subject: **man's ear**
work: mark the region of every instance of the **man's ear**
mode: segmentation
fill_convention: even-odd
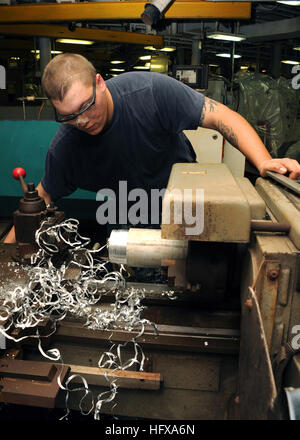
[[[98,73],[96,75],[96,85],[103,91],[105,91],[106,87],[105,81],[104,80],[102,76]]]

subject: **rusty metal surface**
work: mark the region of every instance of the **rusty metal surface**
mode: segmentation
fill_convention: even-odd
[[[236,392],[237,382],[238,356],[234,355],[211,354],[188,352],[183,352],[180,348],[176,351],[159,350],[156,346],[149,349],[142,344],[145,355],[151,359],[153,371],[158,372],[163,376],[163,383],[160,390],[125,389],[121,387],[115,400],[116,405],[112,411],[111,405],[103,405],[103,414],[129,417],[165,420],[223,420],[229,417],[228,410],[228,402],[232,395]],[[53,346],[60,350],[67,365],[78,364],[92,366],[96,366],[102,351],[97,345],[78,341],[71,344],[63,340],[54,341]],[[72,409],[78,409],[79,398],[76,393],[70,393],[70,405]],[[133,351],[132,347],[124,347],[124,361],[132,357]],[[96,396],[103,391],[107,391],[107,387],[97,387],[92,385],[91,389]],[[58,394],[58,407],[64,407],[64,395]],[[107,340],[106,347],[110,346]]]
[[[161,330],[158,325],[159,336],[151,330],[145,331],[143,335],[138,341],[143,347],[148,348],[154,347],[159,349],[172,350],[189,351],[207,353],[213,353],[234,354],[238,353],[239,347],[239,339],[238,332],[233,330],[215,329],[212,333],[209,329],[189,328],[182,329],[181,327],[167,326]],[[60,325],[55,335],[55,339],[62,341],[77,342],[101,346],[106,343],[109,338],[116,342],[126,342],[136,336],[137,332],[130,332],[121,330],[113,331],[99,331],[91,330],[82,327],[80,323],[64,320]]]
[[[187,390],[201,391],[218,392],[220,391],[220,384],[221,380],[220,376],[221,370],[221,359],[211,355],[209,356],[195,356],[195,353],[190,354],[186,353],[183,358],[181,353],[166,352],[162,352],[153,362],[156,371],[165,371],[167,364],[168,373],[166,377],[164,377],[164,388],[173,389],[183,388]],[[195,374],[179,374],[184,367],[185,364],[190,371],[194,371]]]
[[[56,367],[52,364],[35,362],[31,362],[20,360],[16,361],[11,359],[3,358],[0,361],[0,377],[12,377],[16,378],[29,379],[41,381],[51,381],[56,373]]]
[[[271,171],[267,171],[266,174],[266,175],[287,188],[291,189],[292,191],[298,195],[300,195],[300,187],[299,182],[296,182],[291,179],[287,177]]]
[[[266,212],[266,206],[264,200],[261,198],[248,178],[242,177],[235,177],[235,179],[247,200],[249,204],[251,213],[251,220],[260,220],[265,218]]]
[[[239,404],[240,418],[243,420],[266,420],[276,418],[274,411],[274,405],[277,394],[269,353],[258,302],[255,293],[250,286],[248,292],[248,297],[242,306],[241,337],[240,349],[239,372]]]
[[[163,199],[162,218],[161,228],[162,232],[162,238],[170,239],[215,242],[240,243],[249,243],[251,214],[249,204],[241,189],[225,164],[176,163],[172,168],[166,192]],[[180,225],[175,222],[175,213],[193,212],[193,217],[180,219]],[[203,191],[203,200],[198,192],[201,187]],[[189,196],[184,192],[188,188],[191,192]],[[195,223],[191,223],[195,218]]]
[[[297,288],[297,282],[299,263],[298,259],[299,257],[298,250],[287,236],[262,233],[257,233],[253,242],[249,250],[250,259],[246,265],[243,277],[243,289],[246,293],[249,285],[253,286],[263,311],[263,318],[265,331],[269,331],[267,337],[269,344],[269,352],[272,359],[280,352],[281,346],[291,342],[293,335],[292,331],[295,325],[298,325],[300,321],[300,298]]]
[[[286,222],[290,224],[289,236],[291,240],[298,249],[300,249],[300,213],[296,203],[294,203],[291,199],[287,197],[285,189],[278,187],[274,184],[263,178],[258,178],[256,181],[256,189],[265,201],[268,207],[278,222]]]
[[[62,366],[48,365],[42,362],[36,362],[20,360],[12,360],[6,359],[0,361],[0,402],[11,403],[21,405],[26,405],[49,408],[54,408],[56,403],[56,398],[60,389],[58,382],[58,377],[63,383],[70,370],[69,366]]]
[[[262,319],[265,334],[268,347],[271,347],[276,310],[278,289],[279,277],[281,267],[279,261],[274,261],[264,260],[260,268],[257,278],[253,284],[253,288],[256,293]]]
[[[288,233],[290,229],[290,224],[286,222],[280,222],[282,223],[277,222],[273,222],[268,220],[251,220],[251,230],[254,231],[278,232],[283,232]]]

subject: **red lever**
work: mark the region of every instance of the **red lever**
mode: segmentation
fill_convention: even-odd
[[[25,175],[26,177],[26,173],[25,169],[21,167],[18,167],[14,169],[12,174],[15,179],[20,181],[22,189],[24,193],[28,191],[28,188],[26,183],[24,180]]]
[[[13,173],[13,177],[17,180],[19,180],[19,176],[26,177],[26,172],[24,168],[18,167],[14,169],[12,175]]]

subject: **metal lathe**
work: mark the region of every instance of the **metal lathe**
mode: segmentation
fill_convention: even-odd
[[[246,178],[235,178],[225,164],[174,164],[162,205],[161,229],[134,228],[127,230],[113,230],[107,240],[108,260],[114,265],[123,265],[128,268],[158,268],[165,274],[166,284],[127,282],[134,287],[143,288],[145,293],[143,317],[156,324],[158,332],[146,329],[139,341],[145,355],[144,370],[108,371],[97,367],[97,360],[111,340],[125,343],[133,337],[128,330],[100,331],[84,328],[81,321],[67,316],[43,342],[49,349],[56,347],[64,353],[63,380],[73,374],[84,376],[95,395],[107,388],[107,375],[117,379],[119,388],[114,413],[121,416],[149,419],[187,420],[300,419],[300,280],[299,276],[300,224],[299,183],[271,173],[265,178],[257,178],[255,186]],[[8,340],[0,349],[0,401],[15,405],[52,408],[63,407],[65,395],[57,384],[58,367],[56,363],[42,360],[31,337],[16,343]],[[35,231],[41,221],[46,219],[51,225],[64,217],[54,206],[46,207],[32,201],[38,197],[29,183],[19,208],[14,215],[18,241],[16,245],[0,244],[0,281],[2,289],[11,283],[23,286],[26,274],[21,270],[36,247],[28,231]],[[70,396],[70,409],[77,409],[80,398]],[[47,334],[48,321],[38,327],[40,334]],[[107,297],[102,307],[109,306],[111,298]],[[11,328],[11,334],[24,335]],[[18,392],[12,385],[17,382]]]

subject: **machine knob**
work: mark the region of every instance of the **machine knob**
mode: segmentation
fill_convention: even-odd
[[[24,177],[26,177],[26,173],[25,169],[21,167],[18,167],[14,169],[12,174],[15,179],[20,181],[21,186],[24,193],[25,194],[28,190],[28,188],[26,182],[25,183]]]
[[[46,210],[46,206],[44,201],[38,194],[38,192],[35,187],[34,183],[30,183],[26,184],[24,178],[26,175],[25,169],[21,167],[18,167],[13,170],[13,176],[15,179],[20,181],[21,186],[24,193],[24,198],[20,199],[19,206],[19,211],[23,213],[29,214],[33,214],[41,212]]]
[[[26,177],[26,173],[25,169],[21,167],[18,167],[14,169],[12,175],[13,173],[13,177],[17,180],[19,179],[19,176]]]

